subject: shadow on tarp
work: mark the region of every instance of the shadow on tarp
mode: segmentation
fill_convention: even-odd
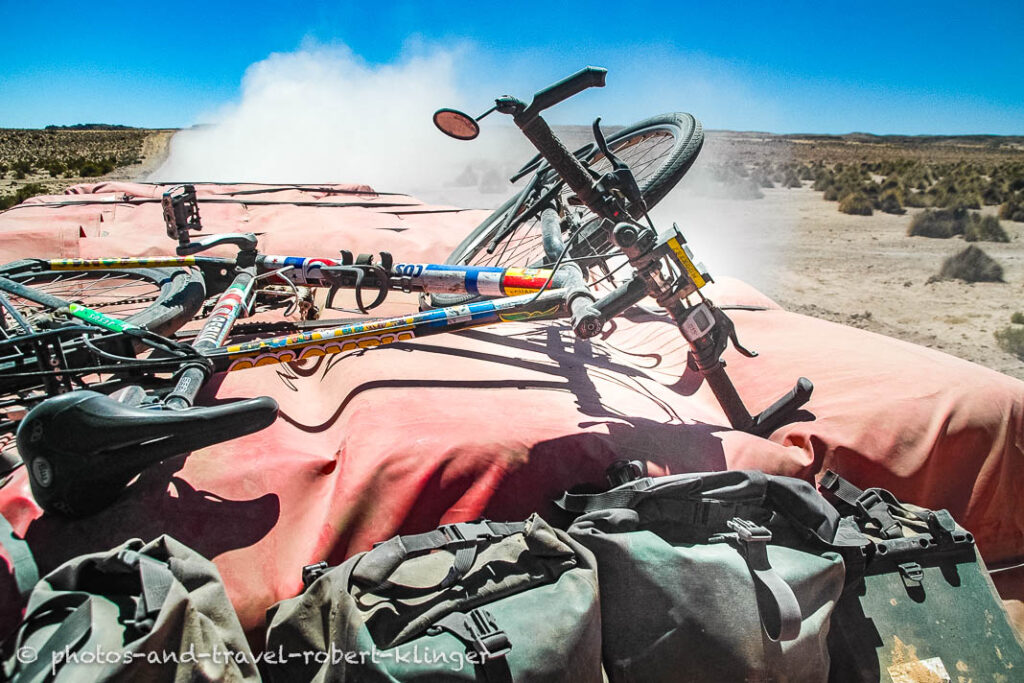
[[[377,350],[340,354],[328,361],[318,357],[316,369],[323,367],[321,381],[326,380],[329,374],[343,365],[342,361],[367,353],[381,353],[401,351],[461,358],[513,367],[549,376],[554,379],[487,379],[481,380],[441,379],[384,379],[368,381],[354,387],[331,415],[318,424],[303,424],[298,417],[282,411],[279,417],[297,428],[310,433],[326,431],[336,422],[351,402],[364,392],[373,389],[451,388],[456,389],[541,389],[562,391],[574,394],[581,414],[594,417],[627,417],[611,409],[601,400],[590,376],[590,371],[600,371],[602,378],[616,377],[621,388],[637,393],[656,403],[669,419],[680,420],[680,416],[665,402],[657,398],[637,381],[649,378],[644,372],[632,366],[614,361],[603,348],[593,346],[589,341],[576,339],[563,324],[534,328],[521,336],[497,334],[478,330],[467,330],[457,333],[461,336],[502,347],[547,355],[555,364],[500,353],[411,342],[397,342]],[[301,375],[308,376],[316,373],[305,367]]]
[[[225,552],[255,544],[272,530],[280,517],[280,501],[276,494],[266,494],[251,500],[230,500],[204,490],[198,490],[176,474],[184,464],[187,455],[175,457],[148,468],[129,486],[113,505],[94,515],[83,519],[70,519],[47,513],[31,522],[25,536],[38,562],[41,576],[78,555],[108,550],[132,538],[140,538],[147,542],[165,533],[180,541],[205,557],[212,559]]]
[[[416,493],[409,508],[403,511],[399,534],[416,534],[433,529],[463,505],[483,477],[491,487],[481,515],[495,519],[523,519],[535,512],[557,524],[562,516],[553,503],[564,491],[581,485],[607,489],[605,470],[618,459],[642,459],[665,473],[723,470],[727,465],[720,434],[729,428],[688,420],[653,392],[649,376],[638,368],[614,360],[604,346],[577,339],[565,325],[534,326],[514,335],[502,335],[483,330],[464,330],[459,336],[484,343],[474,349],[402,341],[368,353],[416,352],[423,363],[432,363],[431,357],[458,358],[528,371],[524,373],[481,373],[482,379],[412,377],[369,379],[352,387],[338,407],[329,416],[309,425],[282,410],[281,419],[310,434],[330,430],[359,396],[370,390],[392,390],[411,397],[426,389],[466,390],[529,389],[562,392],[574,397],[580,431],[529,445],[525,451],[513,443],[507,455],[498,450],[465,455],[487,459],[476,468],[449,467],[443,463],[414,484]],[[656,418],[624,414],[603,399],[594,379],[615,384],[619,405],[623,392],[630,392],[651,406],[644,410]],[[349,539],[341,537],[327,560],[332,563],[343,561]],[[325,376],[340,364],[323,365]]]

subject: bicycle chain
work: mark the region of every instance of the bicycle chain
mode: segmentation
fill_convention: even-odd
[[[108,302],[91,303],[87,306],[94,309],[98,308],[123,305],[139,303],[151,303],[155,301],[157,297],[137,297]]]

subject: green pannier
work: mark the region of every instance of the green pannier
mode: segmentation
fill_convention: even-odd
[[[829,642],[832,658],[832,679],[840,683],[867,682],[906,683],[956,681],[1024,681],[1024,651],[971,537],[945,510],[934,511],[899,502],[890,492],[875,487],[862,491],[829,470],[821,480],[821,487],[836,497],[836,506],[850,517],[867,540],[861,567],[850,566],[852,581],[835,611]]]
[[[581,514],[569,529],[569,535],[595,554],[600,578],[604,665],[611,681],[826,681],[830,662],[826,644],[831,614],[844,586],[844,561],[831,545],[839,524],[839,514],[806,482],[747,470],[638,479],[601,494],[565,495],[559,503],[565,510]]]
[[[267,679],[285,681],[513,681],[520,683],[539,681],[601,682],[601,630],[598,583],[592,554],[534,514],[523,523],[481,521],[446,525],[427,533],[393,538],[328,570],[311,566],[304,593],[273,606],[268,613],[267,651],[288,664],[264,667]]]
[[[135,538],[110,551],[79,556],[46,575],[31,592],[22,624],[13,638],[4,671],[6,679],[21,682],[54,681],[64,683],[79,681],[259,681],[259,677],[252,652],[214,564],[167,535],[146,544]]]

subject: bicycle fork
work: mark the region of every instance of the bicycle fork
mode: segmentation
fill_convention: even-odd
[[[729,341],[745,357],[758,355],[740,345],[732,320],[702,295],[699,290],[712,279],[694,262],[676,225],[659,236],[651,228],[620,222],[612,232],[612,239],[628,258],[634,269],[634,277],[614,291],[582,310],[572,312],[572,325],[577,335],[585,339],[599,334],[605,322],[650,295],[667,312],[691,347],[691,366],[704,377],[734,429],[766,437],[779,426],[792,419],[796,411],[809,400],[814,385],[802,376],[792,390],[757,415],[751,415],[728,376],[721,358]],[[701,300],[694,305],[689,305],[689,297],[696,294]]]

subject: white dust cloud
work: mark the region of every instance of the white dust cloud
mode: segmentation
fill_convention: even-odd
[[[432,124],[433,111],[450,105],[476,115],[491,106],[494,96],[510,90],[523,97],[549,84],[548,73],[564,76],[589,63],[609,67],[608,86],[567,102],[549,112],[551,121],[588,125],[599,114],[607,124],[624,124],[670,110],[692,111],[709,128],[722,128],[720,121],[742,106],[748,112],[761,111],[767,127],[778,123],[779,108],[717,65],[664,56],[657,71],[618,54],[537,66],[527,58],[498,70],[491,55],[468,43],[454,50],[422,48],[408,52],[390,64],[369,65],[343,46],[308,46],[295,52],[273,54],[246,70],[238,99],[207,118],[210,123],[181,131],[173,137],[168,160],[147,179],[159,181],[237,181],[281,183],[365,182],[379,191],[406,192],[429,202],[479,208],[496,207],[515,189],[506,181],[534,152],[507,118],[494,114],[482,122],[480,138],[465,143],[442,135]],[[750,161],[736,157],[734,148],[712,135],[691,172],[653,213],[661,228],[677,220],[713,273],[735,275],[759,285],[769,285],[793,216],[772,220],[770,228],[762,222],[769,201],[732,196],[730,186],[716,183],[714,170]],[[572,148],[590,138],[586,130],[557,128]],[[772,202],[771,212],[788,212],[784,202]],[[461,84],[474,83],[471,93]]]
[[[368,65],[345,47],[312,46],[292,53],[274,54],[248,68],[242,82],[239,100],[214,114],[211,123],[184,130],[174,136],[166,162],[148,178],[154,181],[236,181],[286,183],[356,182],[369,184],[379,191],[411,191],[467,179],[465,168],[487,157],[494,140],[488,145],[487,136],[467,143],[447,138],[432,125],[432,112],[443,106],[465,107],[470,113],[486,109],[490,101],[458,92],[455,69],[459,51],[437,51],[403,57],[393,64]],[[492,190],[506,191],[507,183],[487,177]],[[484,171],[474,174],[478,183],[484,182]]]

